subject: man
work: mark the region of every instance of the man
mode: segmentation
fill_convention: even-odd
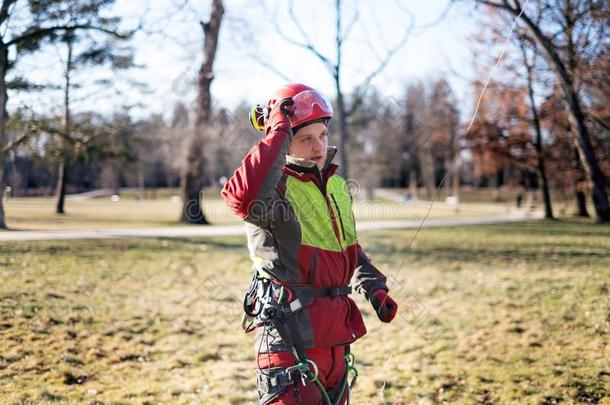
[[[256,332],[257,384],[260,404],[344,404],[349,394],[348,371],[354,369],[348,346],[367,332],[359,309],[349,295],[351,291],[350,281],[354,278],[354,289],[371,302],[381,322],[391,322],[397,312],[397,304],[387,294],[386,277],[372,265],[358,244],[352,207],[352,199],[345,180],[335,173],[338,166],[332,163],[337,148],[328,147],[328,121],[334,116],[330,103],[317,91],[303,84],[289,84],[276,91],[264,109],[254,112],[251,118],[255,127],[264,129],[264,138],[252,148],[222,190],[222,197],[234,213],[245,221],[250,254],[256,274],[245,304],[246,312],[252,317]]]

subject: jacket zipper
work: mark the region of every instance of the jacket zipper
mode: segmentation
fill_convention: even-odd
[[[344,271],[347,272],[347,262],[339,234],[338,234],[335,216],[332,211],[325,185],[324,184],[323,189],[319,186],[318,188],[326,202],[327,208],[333,224],[333,229],[340,248],[344,265]],[[339,217],[343,239],[345,241],[345,232],[340,210],[333,194],[329,193],[332,199],[337,210],[337,214]],[[350,333],[352,340],[355,336],[354,332],[349,323],[349,319],[351,319],[351,307],[349,303],[347,303],[348,311],[348,315],[345,322],[346,326]],[[346,297],[340,297],[345,301],[350,300]]]
[[[322,195],[326,203],[328,212],[332,222],[333,228],[334,233],[340,249],[341,249],[342,259],[344,266],[344,273],[347,274],[348,264],[346,259],[343,245],[341,241],[341,237],[338,232],[338,228],[336,219],[331,206],[326,189],[326,183],[322,182],[318,188]],[[345,235],[343,227],[343,223],[338,208],[337,209],[337,214],[339,215],[344,238],[345,240]],[[334,196],[330,193],[332,197],[334,201]],[[335,204],[336,206],[336,200]]]
[[[333,225],[333,230],[337,241],[339,246],[341,249],[342,252],[343,250],[343,246],[341,242],[341,238],[339,234],[337,222],[328,198],[325,194],[324,197],[327,207],[327,209]]]
[[[341,212],[338,205],[336,200],[333,194],[331,192],[330,195],[334,203],[339,219],[341,227],[343,239],[345,242],[346,238],[345,231],[343,222]]]
[[[323,181],[317,188],[321,193],[326,203],[327,209],[333,225],[333,230],[335,234],[336,239],[341,250],[343,252],[343,247],[340,236],[338,230],[337,222],[328,198],[328,194],[326,190],[326,185]]]

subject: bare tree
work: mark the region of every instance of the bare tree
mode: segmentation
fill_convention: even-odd
[[[216,54],[221,23],[224,12],[222,0],[213,0],[211,13],[209,21],[200,23],[204,36],[203,52],[204,58],[198,74],[198,91],[195,124],[195,129],[190,142],[185,163],[181,177],[181,192],[183,200],[183,206],[180,221],[185,223],[204,224],[208,223],[201,208],[200,193],[203,186],[206,162],[204,157],[206,133],[211,122],[212,116],[212,100],[210,88],[212,80],[214,79],[213,66]]]
[[[456,101],[449,83],[444,79],[431,81],[412,83],[407,86],[404,110],[404,125],[403,136],[405,137],[408,154],[418,162],[422,181],[428,199],[433,199],[436,188],[442,181],[446,184],[447,190],[451,189],[452,194],[457,196],[459,185],[459,176],[458,163],[460,147],[460,140],[458,134],[459,124],[459,114]],[[450,179],[446,183],[441,179]]]
[[[560,189],[563,195],[567,195],[564,191],[569,190],[575,194],[577,206],[577,215],[589,217],[586,206],[586,195],[589,188],[586,174],[575,146],[577,139],[572,132],[572,127],[566,106],[561,100],[562,96],[558,86],[554,86],[552,91],[538,106],[539,117],[541,125],[548,135],[545,153],[549,158],[544,162],[548,169],[547,176],[550,182]]]
[[[550,219],[554,218],[545,163],[543,149],[543,140],[540,119],[537,105],[535,100],[534,79],[535,59],[537,55],[537,51],[536,44],[531,41],[526,35],[519,35],[518,42],[522,56],[522,60],[526,70],[526,74],[528,94],[532,113],[532,122],[536,135],[534,143],[536,151],[537,169],[541,182],[543,198],[545,210],[545,218]],[[531,51],[532,55],[528,56],[528,47]]]
[[[457,108],[457,101],[449,84],[445,79],[439,79],[433,83],[430,97],[431,119],[433,123],[432,141],[435,150],[433,155],[436,155],[438,160],[442,160],[442,168],[448,178],[446,182],[446,188],[451,191],[452,195],[457,197],[459,193],[459,165],[460,139],[458,135],[459,121],[459,112]]]
[[[540,47],[555,75],[563,94],[563,100],[569,109],[571,122],[578,137],[577,148],[588,177],[592,184],[592,197],[599,222],[610,222],[610,207],[606,187],[606,179],[601,169],[593,147],[579,90],[578,64],[581,59],[585,58],[584,49],[590,48],[593,41],[601,41],[600,38],[593,38],[592,34],[605,35],[607,27],[603,11],[607,6],[606,2],[591,0],[564,0],[555,4],[544,2],[538,4],[538,15],[548,15],[551,21],[546,23],[547,30],[543,21],[539,22],[523,9],[519,0],[473,0],[477,3],[507,12],[521,22]],[[600,20],[596,25],[590,21]],[[549,32],[553,27],[555,32]]]
[[[345,28],[344,26],[342,7],[342,0],[335,0],[335,54],[334,59],[322,53],[310,38],[294,11],[293,2],[288,2],[291,21],[302,36],[302,40],[296,40],[286,35],[276,22],[276,30],[280,36],[290,43],[310,51],[314,56],[322,62],[333,78],[337,108],[336,117],[339,133],[340,172],[347,177],[349,173],[347,149],[349,138],[348,120],[361,105],[365,94],[370,84],[386,67],[394,56],[406,43],[414,27],[414,21],[412,17],[409,22],[405,24],[405,29],[402,36],[386,53],[379,61],[378,65],[353,89],[351,102],[349,107],[342,84],[343,53],[344,45],[359,17],[357,9]]]
[[[406,91],[405,108],[405,135],[410,156],[418,162],[423,185],[426,191],[426,198],[431,199],[433,195],[434,187],[433,165],[430,148],[430,133],[429,126],[431,122],[427,115],[430,110],[427,107],[425,89],[422,82],[409,84]],[[412,169],[410,184],[413,190],[412,192],[414,196],[417,189],[417,176],[415,170]]]

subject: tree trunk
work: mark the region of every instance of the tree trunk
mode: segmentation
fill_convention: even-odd
[[[448,156],[443,159],[443,176],[444,180],[443,187],[447,196],[451,196],[452,194],[453,174],[451,161]],[[451,152],[451,147],[449,149]]]
[[[203,49],[204,59],[198,74],[198,91],[195,126],[181,178],[183,205],[180,221],[185,223],[198,224],[208,224],[201,207],[200,194],[205,176],[205,163],[204,152],[206,127],[210,124],[211,116],[211,101],[210,86],[213,79],[213,65],[216,53],[221,22],[224,12],[222,0],[213,0],[210,20],[206,23],[201,23],[204,35],[204,44]]]
[[[339,134],[339,150],[340,162],[339,171],[346,180],[349,176],[348,149],[347,151],[348,136],[347,121],[345,111],[345,100],[341,89],[338,68],[335,77],[335,83],[337,98],[337,118]]]
[[[141,163],[138,167],[138,188],[137,199],[145,199],[146,191],[145,186],[144,169]]]
[[[491,174],[489,178],[489,185],[492,190],[492,199],[495,203],[500,201],[500,189],[499,174],[499,170],[494,173]]]
[[[417,186],[417,175],[416,171],[413,167],[409,172],[409,187],[411,196],[413,200],[417,200],[418,199]]]
[[[56,205],[56,214],[64,214],[65,212],[64,207],[66,190],[67,176],[67,165],[65,160],[60,162],[58,170],[58,178],[57,182],[55,195],[57,196]]]
[[[67,40],[67,44],[68,50],[66,63],[64,97],[63,132],[62,139],[60,140],[62,152],[61,159],[62,159],[59,165],[58,176],[56,188],[56,214],[65,214],[65,202],[66,184],[68,176],[68,164],[67,149],[69,145],[66,141],[71,135],[70,99],[70,92],[73,48],[71,40]]]
[[[550,195],[548,181],[546,173],[544,158],[542,140],[542,135],[537,107],[535,102],[532,72],[533,67],[528,62],[524,45],[521,42],[521,48],[523,53],[523,57],[527,70],[527,77],[528,93],[531,105],[532,113],[532,119],[536,135],[536,140],[535,145],[537,156],[537,169],[541,180],[543,199],[545,210],[545,219],[554,219]]]
[[[458,199],[459,202],[460,177],[460,169],[458,153],[456,153],[453,160],[452,165],[452,195]]]
[[[3,199],[5,180],[5,161],[6,155],[5,148],[7,140],[6,137],[6,123],[8,116],[6,110],[6,106],[8,98],[6,82],[6,75],[8,68],[8,50],[3,42],[0,40],[0,229],[6,229],[7,227],[5,218],[4,203]]]
[[[349,177],[349,169],[348,152],[347,148],[348,142],[347,114],[344,97],[341,86],[341,75],[343,43],[341,3],[341,0],[335,0],[336,22],[336,35],[335,39],[336,49],[336,64],[332,73],[335,83],[337,102],[337,116],[339,131],[339,146],[340,162],[339,171],[347,180]]]
[[[446,162],[446,170],[450,175],[450,179],[447,179],[447,183],[450,183],[450,187],[446,189],[450,192],[447,194],[456,198],[456,211],[459,211],[459,197],[460,175],[459,159],[460,149],[459,137],[455,125],[451,128],[451,136],[449,146],[449,153],[451,154]]]
[[[418,160],[420,164],[420,168],[422,179],[423,185],[426,191],[426,197],[428,200],[432,200],[435,188],[434,169],[434,162],[432,158],[430,150],[426,147],[420,147],[417,152],[418,156]]]
[[[584,171],[582,162],[576,146],[575,145],[574,152],[574,166],[579,174],[575,181],[574,187],[576,196],[577,204],[577,216],[584,217],[590,217],[587,209],[586,202],[586,185],[585,187],[586,179],[586,174]],[[576,144],[576,139],[574,139],[574,143]]]
[[[115,168],[115,177],[113,190],[113,194],[117,196],[121,196],[121,187],[123,183],[123,178],[122,173],[123,169],[123,165],[119,160]]]
[[[543,200],[545,208],[545,218],[550,219],[554,219],[550,194],[548,183],[548,179],[546,175],[546,172],[544,160],[542,156],[542,152],[538,150],[538,172],[541,179],[542,187]]]
[[[606,179],[599,165],[591,144],[589,133],[584,121],[584,115],[581,109],[579,101],[574,93],[573,99],[569,101],[570,104],[571,116],[573,123],[577,129],[579,135],[578,152],[588,177],[592,184],[592,197],[597,217],[597,221],[601,223],[606,223],[610,222],[610,204],[608,198],[606,187]]]
[[[590,217],[590,216],[587,209],[586,202],[586,194],[581,190],[577,190],[576,192],[577,206],[578,211],[577,212],[577,216],[584,217]]]

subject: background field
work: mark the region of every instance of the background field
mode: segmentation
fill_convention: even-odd
[[[161,189],[147,192],[145,199],[137,199],[134,192],[123,192],[119,201],[114,202],[107,196],[96,198],[71,198],[66,201],[66,215],[58,215],[54,213],[55,199],[42,197],[12,198],[5,200],[7,219],[10,229],[21,230],[56,230],[137,228],[177,226],[184,225],[177,222],[182,206],[177,196],[179,190],[169,189]],[[399,200],[408,190],[380,190],[371,201],[360,199],[364,192],[359,192],[354,205],[354,213],[358,220],[422,219],[430,207],[430,202],[425,200],[407,201]],[[503,215],[516,210],[513,192],[506,192],[500,196],[500,201],[495,201],[489,193],[469,191],[462,196],[467,202],[460,203],[457,211],[454,205],[445,203],[445,195],[439,195],[430,213],[430,218],[437,218]],[[214,224],[240,224],[239,219],[232,215],[220,197],[220,189],[207,189],[204,194],[204,212],[208,220]]]
[[[398,275],[397,282],[390,281],[392,294],[400,304],[399,314],[393,324],[381,324],[361,296],[355,297],[364,314],[369,333],[352,347],[361,373],[352,404],[461,403],[610,403],[609,333],[610,243],[608,228],[587,223],[542,221],[520,224],[423,229],[409,250],[414,230],[362,232],[359,239],[372,259],[390,278]],[[241,297],[251,277],[244,238],[228,238],[28,242],[3,243],[0,247],[0,397],[7,403],[196,403],[235,404],[255,403],[253,336],[243,334],[239,326]]]

